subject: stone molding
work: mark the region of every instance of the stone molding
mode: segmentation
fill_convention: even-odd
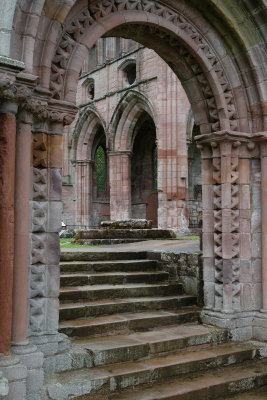
[[[76,115],[77,109],[74,105],[65,103],[67,102],[53,102],[53,105],[43,98],[37,97],[34,89],[29,85],[21,83],[13,76],[4,71],[0,75],[0,99],[5,102],[18,104],[19,110],[30,112],[38,120],[43,121],[58,122],[64,125],[70,125],[74,120]]]
[[[192,43],[192,46],[197,48],[201,55],[214,71],[220,91],[223,93],[224,103],[224,119],[229,121],[230,129],[234,130],[237,129],[237,117],[234,96],[229,82],[225,74],[221,63],[214,50],[209,43],[196,26],[182,14],[164,5],[148,0],[98,0],[89,5],[89,8],[83,9],[77,17],[73,18],[63,31],[62,38],[56,50],[51,69],[51,81],[50,88],[53,98],[58,99],[62,99],[64,95],[64,83],[66,75],[68,62],[74,49],[78,43],[80,43],[83,36],[92,25],[111,14],[130,11],[140,11],[160,17],[172,24],[182,32],[188,42]],[[210,122],[213,130],[222,128],[215,97],[216,93],[212,89],[206,76],[206,72],[202,68],[193,53],[188,51],[176,38],[158,29],[147,27],[153,30],[152,35],[156,32],[160,39],[167,40],[170,44],[186,62],[189,65],[202,89],[204,95],[206,99],[209,112]],[[134,29],[140,29],[136,25]]]
[[[244,210],[244,206],[240,207],[244,202],[243,196],[246,196],[240,188],[240,184],[249,187],[249,181],[248,174],[240,181],[241,158],[246,160],[250,158],[255,147],[252,135],[240,132],[226,131],[222,131],[204,135],[200,135],[195,138],[202,153],[203,162],[206,168],[205,185],[210,187],[208,202],[210,206],[204,207],[203,214],[204,227],[203,231],[205,248],[210,248],[210,254],[207,255],[213,258],[213,264],[215,269],[214,280],[214,296],[207,308],[228,313],[235,312],[241,310],[241,291],[240,276],[241,260],[245,258],[241,244],[241,237],[244,242],[250,232],[241,232],[240,227],[240,209]],[[246,211],[250,212],[250,207],[249,202],[246,202]]]

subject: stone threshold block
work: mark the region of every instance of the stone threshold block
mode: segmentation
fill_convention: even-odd
[[[130,219],[126,220],[121,220],[103,221],[101,222],[101,226],[102,228],[111,229],[151,229],[152,227],[152,222],[151,220],[141,219]]]

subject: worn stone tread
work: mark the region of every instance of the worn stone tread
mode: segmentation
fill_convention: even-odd
[[[172,284],[164,283],[160,284],[160,285],[156,283],[154,284],[148,283],[150,284],[136,283],[132,283],[130,284],[113,285],[107,284],[101,284],[92,286],[90,285],[81,286],[63,287],[60,288],[60,292],[65,292],[86,291],[91,291],[105,289],[115,289],[113,288],[120,289],[125,289],[125,290],[133,288],[143,288],[143,287],[147,288],[149,287],[154,288],[158,286],[163,287],[170,287],[168,286],[180,288],[183,285],[179,284]]]
[[[256,347],[248,343],[246,344],[228,343],[217,346],[213,346],[197,351],[190,351],[181,353],[171,354],[164,357],[158,357],[132,362],[128,362],[86,369],[63,372],[53,375],[48,382],[48,391],[52,399],[57,399],[56,393],[62,393],[62,386],[64,386],[64,392],[67,394],[71,393],[76,396],[85,394],[95,390],[101,390],[101,386],[109,387],[110,391],[116,392],[128,388],[144,384],[151,384],[186,374],[190,374],[190,378],[185,376],[170,384],[166,385],[158,385],[148,389],[141,389],[134,392],[131,388],[131,393],[118,393],[113,397],[109,397],[115,400],[139,400],[176,399],[176,397],[167,397],[171,394],[184,394],[193,390],[206,388],[211,385],[215,386],[228,380],[229,382],[255,376],[259,376],[263,373],[256,372],[257,367],[254,363],[252,367],[245,366],[241,367],[237,365],[233,368],[229,368],[216,370],[216,368],[253,359],[256,354]],[[200,371],[206,371],[205,376],[193,376]],[[265,373],[267,381],[267,363],[265,360]],[[206,372],[211,369],[215,370],[212,372]]]
[[[151,331],[137,332],[127,335],[118,335],[101,337],[77,339],[72,341],[72,351],[78,352],[82,349],[90,353],[92,360],[94,366],[128,361],[132,361],[146,357],[156,356],[157,354],[178,351],[182,351],[189,348],[193,349],[196,346],[207,346],[211,344],[219,344],[228,341],[228,331],[223,329],[207,327],[194,323],[184,325],[172,326],[165,326]]]
[[[164,283],[168,282],[169,276],[168,272],[160,271],[151,271],[145,272],[141,271],[135,272],[114,272],[100,273],[96,272],[92,273],[74,273],[62,274],[60,280],[62,286],[72,286],[80,285],[82,286],[87,285],[112,284],[112,285],[132,283],[160,283],[160,282]]]
[[[266,400],[267,398],[267,385],[264,385],[264,386],[256,390],[240,394],[236,396],[229,398],[229,400]],[[219,399],[222,400],[224,399]]]
[[[212,342],[214,337],[215,336],[220,335],[225,337],[226,330],[218,328],[212,328],[194,323],[190,324],[183,324],[172,327],[162,327],[156,330],[143,332],[136,332],[123,337],[120,335],[82,339],[76,339],[72,341],[72,345],[81,346],[92,351],[96,351],[109,350],[136,344],[139,343],[152,345],[161,342],[180,339],[191,338],[193,343],[197,337],[206,337],[206,343]]]
[[[81,326],[90,325],[92,326],[105,324],[112,323],[120,321],[143,320],[147,319],[151,319],[165,317],[175,316],[183,314],[190,312],[198,311],[197,307],[188,307],[187,309],[179,310],[168,310],[170,311],[160,310],[152,311],[136,313],[130,313],[114,314],[107,316],[94,317],[85,319],[79,319],[71,320],[64,322],[60,322],[60,327],[67,326]]]
[[[78,308],[82,306],[97,306],[113,304],[126,303],[124,304],[132,303],[136,303],[143,302],[172,300],[175,301],[180,299],[184,299],[191,298],[195,299],[195,296],[193,296],[185,294],[182,294],[178,296],[149,296],[143,297],[123,298],[109,299],[105,299],[94,301],[85,301],[77,302],[61,303],[59,309],[72,308]]]
[[[198,322],[200,312],[199,308],[193,306],[189,306],[179,310],[173,310],[167,311],[159,310],[142,312],[115,314],[104,316],[78,319],[60,322],[59,327],[59,331],[70,336],[78,336],[83,337],[93,335],[110,335],[130,333],[132,331],[143,331],[165,325],[174,325],[187,322]]]
[[[255,386],[260,386],[267,383],[267,363],[265,359],[264,361],[252,362],[237,366],[224,368],[219,368],[201,375],[179,378],[172,382],[166,384],[156,385],[151,388],[136,390],[129,392],[112,394],[107,398],[111,400],[194,400],[198,395],[200,400],[209,400],[216,399],[225,400],[227,396],[230,400],[230,396],[237,392],[247,391]]]

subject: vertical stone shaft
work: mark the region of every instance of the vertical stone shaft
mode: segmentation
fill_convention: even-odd
[[[31,121],[23,121],[18,122],[16,144],[16,163],[15,186],[15,232],[14,239],[15,243],[14,262],[14,280],[13,303],[12,341],[14,344],[23,344],[27,343],[28,329],[28,291],[29,269],[30,260],[29,259],[29,237],[30,227],[29,200],[31,196]]]
[[[262,311],[267,313],[267,209],[266,205],[267,193],[267,143],[261,143],[261,193],[262,215]]]
[[[90,226],[90,216],[92,212],[92,165],[93,161],[88,160],[77,161],[76,169],[77,173],[76,178],[77,183],[78,181],[78,188],[77,192],[78,194],[76,214],[77,212],[77,219],[78,223],[86,227]]]
[[[0,308],[1,312],[0,327],[0,353],[7,355],[10,349],[11,341],[12,311],[13,272],[14,250],[14,195],[15,173],[15,155],[16,133],[16,116],[5,107],[7,112],[2,113],[0,108],[0,194],[1,198],[0,203],[0,226],[1,230],[0,253]]]
[[[110,210],[111,220],[122,220],[131,218],[131,152],[109,152],[109,163],[110,179],[109,177],[110,185]]]
[[[214,309],[214,288],[215,284],[214,263],[214,221],[213,204],[214,200],[213,185],[212,162],[211,152],[208,146],[202,144],[198,146],[201,151],[202,161],[201,165],[202,169],[201,173],[202,177],[203,214],[203,233],[202,237],[203,241],[203,265],[204,287],[204,305],[206,309]]]

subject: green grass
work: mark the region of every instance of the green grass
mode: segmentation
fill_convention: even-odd
[[[200,240],[200,237],[198,236],[182,236],[184,237],[179,237],[180,240]]]
[[[98,247],[95,245],[85,245],[75,244],[73,238],[60,238],[60,247],[63,248],[75,248],[92,247]]]

